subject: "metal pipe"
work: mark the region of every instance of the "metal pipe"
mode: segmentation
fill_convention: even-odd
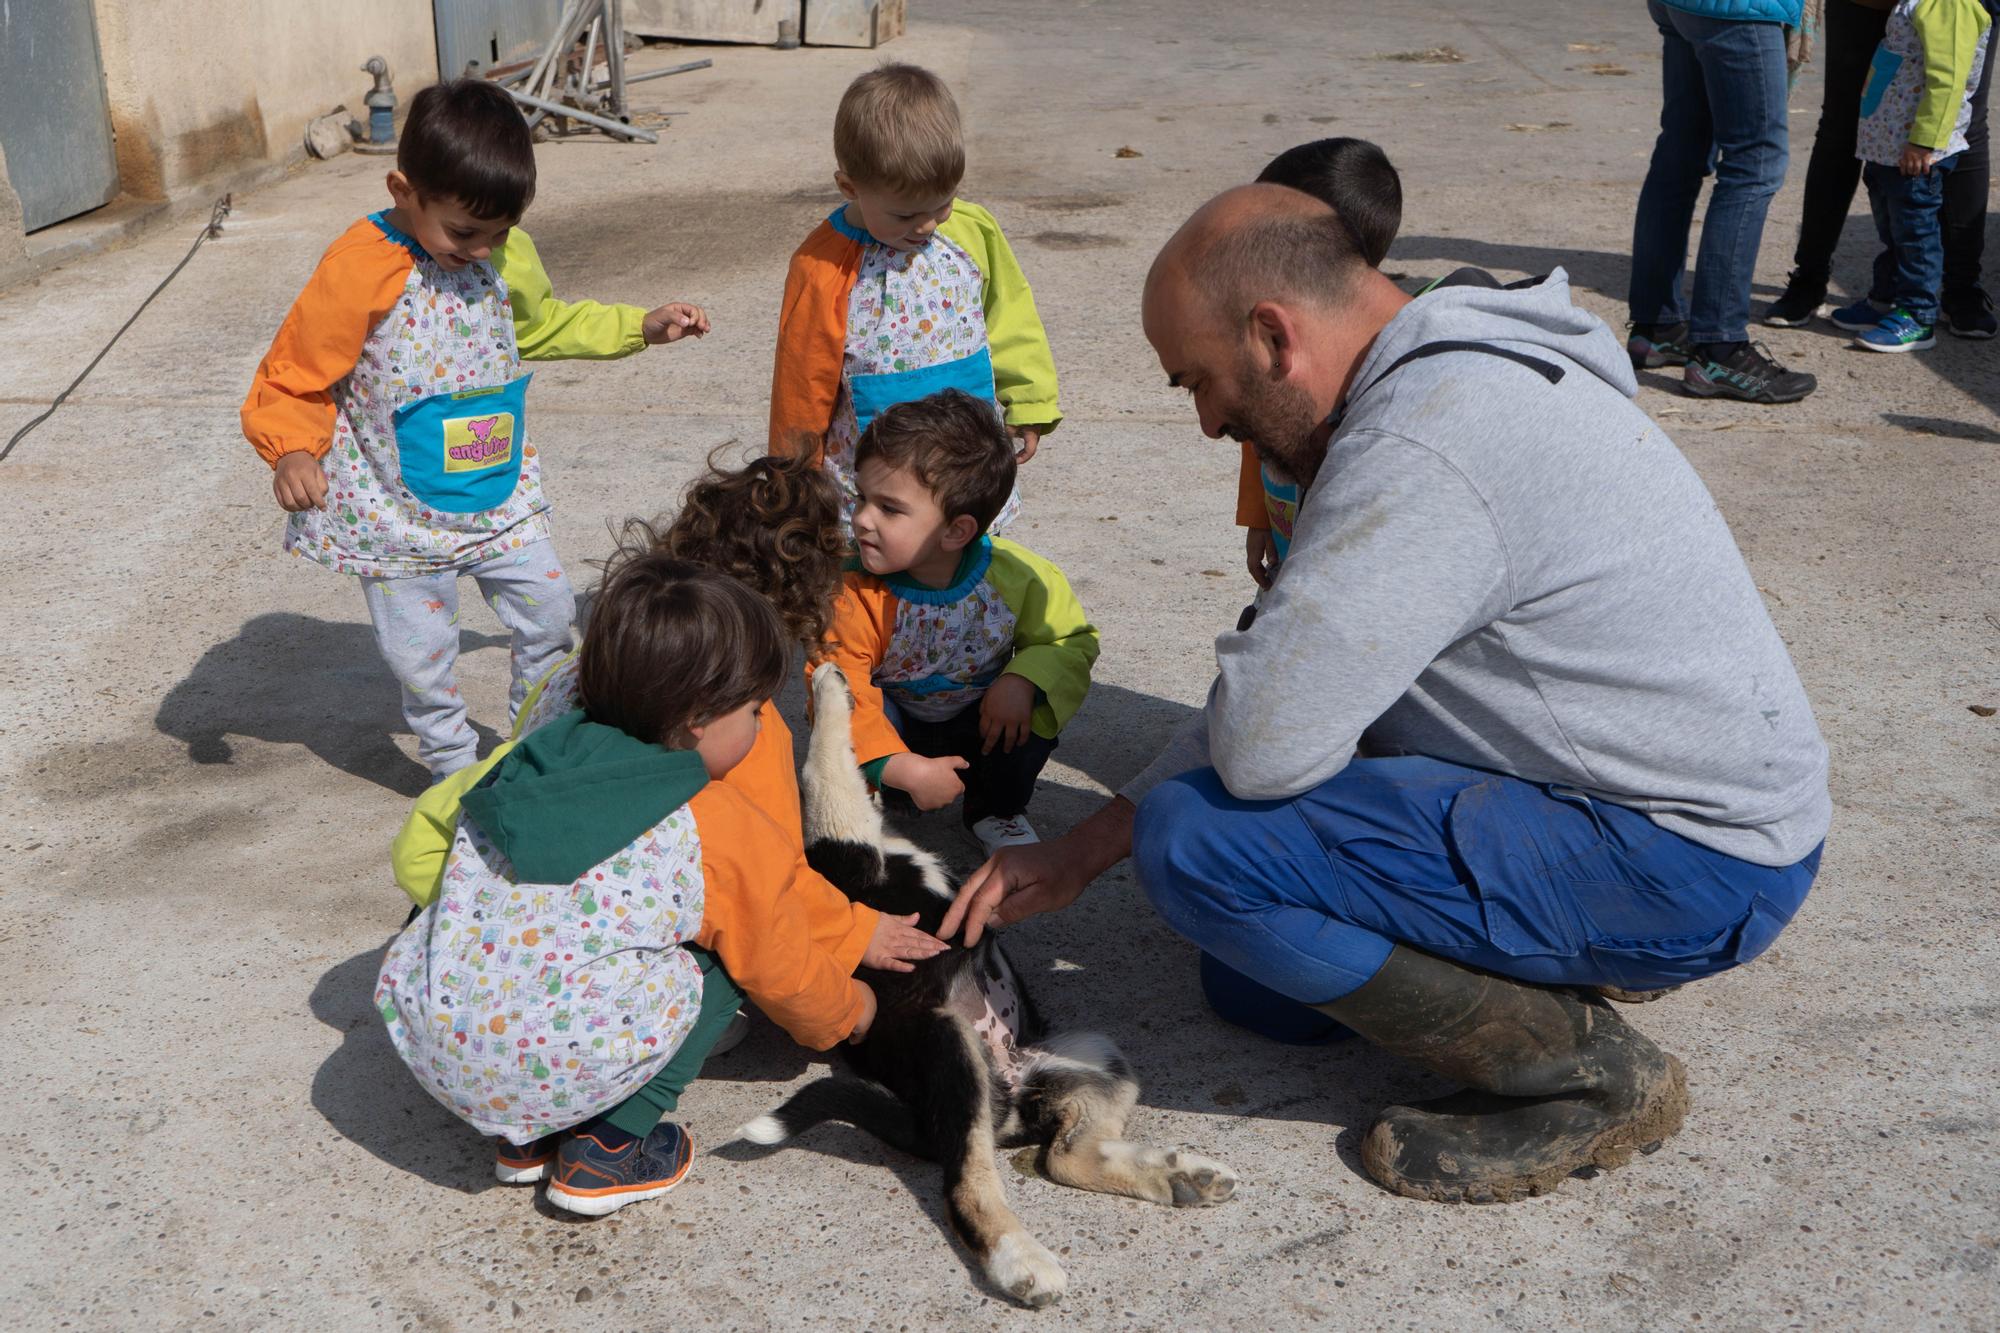
[[[508,94],[519,103],[536,108],[551,115],[575,119],[613,133],[623,135],[642,142],[657,144],[659,140],[655,133],[563,104],[509,88]]]
[[[678,65],[637,74],[627,74],[624,81],[629,84],[711,67],[714,61],[706,58]],[[592,85],[592,91],[601,91],[610,87],[609,80]]]

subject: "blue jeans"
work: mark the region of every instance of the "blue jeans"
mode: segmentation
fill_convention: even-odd
[[[1935,325],[1939,312],[1939,292],[1945,270],[1941,219],[1946,178],[1964,155],[1954,154],[1935,163],[1927,174],[1905,177],[1897,167],[1868,162],[1862,170],[1878,235],[1883,247],[1875,259],[1870,296],[1905,310],[1921,325]]]
[[[1419,756],[1355,760],[1327,783],[1290,801],[1252,802],[1231,798],[1213,769],[1197,770],[1161,784],[1141,802],[1133,837],[1140,886],[1166,922],[1229,971],[1265,989],[1280,1039],[1310,1040],[1330,1035],[1281,1003],[1321,1004],[1344,996],[1371,979],[1397,943],[1532,983],[1653,989],[1705,977],[1751,960],[1768,947],[1802,904],[1820,860],[1818,849],[1791,867],[1764,867],[1717,852],[1662,828],[1639,812],[1549,786]],[[1237,1002],[1225,1016],[1249,1026],[1244,989],[1205,974],[1205,990]]]
[[[1662,124],[1639,200],[1633,235],[1629,305],[1632,321],[1642,324],[1690,323],[1690,338],[1697,343],[1746,341],[1752,279],[1769,202],[1784,180],[1788,157],[1786,63],[1783,30],[1779,24],[1703,18],[1649,0],[1649,12],[1664,39]],[[1713,169],[1715,183],[1701,237],[1690,314],[1682,295],[1690,226],[1703,179]]]

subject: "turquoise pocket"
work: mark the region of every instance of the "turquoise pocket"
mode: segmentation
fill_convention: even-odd
[[[984,347],[968,357],[911,370],[849,376],[849,386],[856,417],[856,432],[865,431],[876,415],[892,406],[926,397],[946,389],[958,389],[975,397],[991,401],[995,399],[995,385],[990,352]]]
[[[1871,64],[1870,73],[1861,98],[1860,115],[1864,119],[1874,114],[1904,61],[1904,56],[1881,46],[1876,51]]]
[[[429,396],[398,409],[393,416],[402,482],[423,504],[446,513],[479,513],[505,505],[518,485],[525,442],[525,395],[532,373],[503,385]]]

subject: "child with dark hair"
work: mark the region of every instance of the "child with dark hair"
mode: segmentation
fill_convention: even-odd
[[[557,301],[531,241],[516,224],[534,196],[536,172],[530,133],[510,97],[484,80],[460,79],[428,87],[415,96],[386,185],[393,205],[356,223],[325,253],[259,367],[241,412],[244,434],[274,470],[273,495],[289,514],[284,549],[360,578],[381,652],[402,686],[404,715],[435,778],[472,764],[477,742],[456,683],[458,578],[470,575],[513,635],[511,706],[517,710],[529,686],[572,648],[573,594],[552,546],[537,446],[526,430],[524,360],[617,357],[708,331],[708,317],[696,306],[675,302],[652,309]]]
[[[852,516],[858,567],[849,569],[822,657],[841,666],[854,694],[853,732],[857,758],[872,784],[902,790],[921,809],[940,809],[964,795],[963,824],[985,853],[1039,840],[1025,813],[1036,779],[1087,692],[1099,638],[1059,569],[1013,542],[986,535],[1013,490],[1016,455],[994,404],[955,389],[883,410],[860,437],[854,455],[860,501]]]
[[[728,576],[655,552],[621,562],[598,592],[578,660],[585,705],[531,732],[464,797],[440,893],[388,947],[375,998],[393,1044],[427,1092],[482,1133],[500,1137],[502,1178],[530,1181],[550,1172],[549,1203],[591,1217],[667,1192],[685,1177],[694,1153],[691,1135],[666,1119],[746,993],[802,1044],[818,1050],[865,1035],[875,1013],[873,992],[815,938],[796,899],[816,881],[798,844],[724,779],[755,747],[761,713],[788,666],[787,632],[769,602]]]
[[[1380,267],[1400,226],[1402,203],[1401,178],[1381,148],[1368,140],[1337,136],[1300,145],[1279,154],[1259,173],[1258,182],[1282,185],[1316,197],[1333,209],[1370,267]],[[1260,588],[1268,588],[1285,556],[1299,501],[1298,486],[1269,476],[1260,465],[1250,442],[1243,442],[1237,504],[1237,524],[1246,530],[1246,558],[1250,572]]]

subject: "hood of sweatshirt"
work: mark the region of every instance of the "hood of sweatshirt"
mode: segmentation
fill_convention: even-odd
[[[709,778],[698,754],[640,741],[619,729],[590,721],[577,709],[529,733],[462,799],[461,808],[513,864],[518,881],[555,885],[574,881],[622,849],[702,790]]]

